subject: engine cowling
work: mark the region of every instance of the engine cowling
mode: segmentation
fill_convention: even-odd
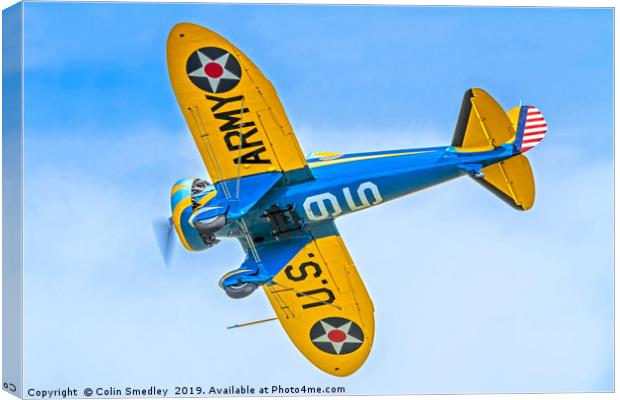
[[[192,251],[204,250],[218,243],[215,233],[226,225],[226,215],[227,207],[221,203],[215,186],[204,180],[194,178],[180,180],[172,186],[171,197],[172,221],[179,239],[185,248]]]

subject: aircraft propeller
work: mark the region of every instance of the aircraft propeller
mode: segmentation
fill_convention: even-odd
[[[172,219],[170,218],[156,218],[152,223],[153,231],[164,263],[165,263],[168,267],[173,254],[175,246],[175,235]]]

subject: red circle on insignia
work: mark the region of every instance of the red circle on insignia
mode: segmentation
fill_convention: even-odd
[[[338,343],[342,342],[347,339],[347,334],[341,330],[337,329],[332,329],[327,335],[328,339],[334,342]]]
[[[218,78],[222,76],[224,71],[222,67],[222,66],[217,63],[213,62],[209,62],[211,63],[206,64],[204,68],[206,75],[212,78]]]

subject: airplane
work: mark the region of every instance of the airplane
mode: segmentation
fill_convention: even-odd
[[[537,107],[521,105],[507,112],[484,90],[475,88],[465,91],[451,144],[446,146],[348,154],[325,152],[304,156],[274,87],[246,55],[219,34],[195,24],[181,23],[171,29],[167,42],[167,61],[171,85],[212,182],[199,178],[182,179],[172,186],[168,239],[173,226],[180,243],[190,252],[209,249],[225,238],[237,238],[247,255],[242,265],[221,278],[218,285],[233,299],[245,298],[261,286],[288,337],[302,354],[319,369],[334,376],[348,376],[360,368],[367,358],[373,343],[375,327],[373,303],[337,229],[335,219],[462,176],[468,176],[515,209],[525,211],[533,206],[535,195],[534,179],[529,161],[524,154],[539,144],[547,132],[547,124]]]

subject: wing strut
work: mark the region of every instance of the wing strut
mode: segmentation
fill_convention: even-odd
[[[240,230],[244,237],[252,255],[257,264],[261,262],[261,261],[257,250],[252,237],[246,224],[242,217],[240,217],[236,222]]]
[[[241,153],[243,136],[243,131],[244,123],[243,125],[244,102],[245,97],[243,95],[241,98],[239,130],[239,140],[237,164],[236,187],[235,200],[238,201],[240,200],[241,166]],[[252,237],[246,224],[242,217],[240,217],[237,223],[246,241],[256,263],[260,263],[260,258]]]

